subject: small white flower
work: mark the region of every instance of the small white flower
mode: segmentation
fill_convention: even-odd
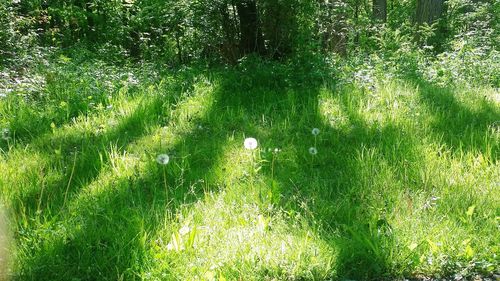
[[[166,154],[161,154],[157,156],[156,161],[158,163],[162,165],[167,165],[169,163],[170,157]]]
[[[183,227],[179,229],[179,233],[182,237],[183,236],[189,233],[190,231],[190,230],[189,226],[186,225],[184,226]]]
[[[244,147],[249,150],[253,150],[257,148],[258,144],[257,140],[254,138],[246,138],[244,142]]]
[[[318,149],[317,151],[316,147],[310,147],[309,149],[309,153],[312,155],[316,155],[318,153]]]
[[[4,128],[3,130],[2,128],[2,135],[1,133],[2,139],[6,140],[10,139],[10,130],[8,128]]]
[[[315,128],[312,130],[312,134],[315,136],[319,135],[320,131],[320,129],[319,128]]]

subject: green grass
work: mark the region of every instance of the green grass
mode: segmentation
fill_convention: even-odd
[[[340,86],[332,79],[316,79],[284,66],[263,64],[256,67],[203,70],[194,68],[153,76],[148,70],[137,68],[117,69],[101,65],[75,65],[68,63],[45,73],[46,88],[32,92],[15,92],[0,100],[0,128],[9,128],[9,138],[0,141],[0,199],[9,211],[14,239],[11,277],[15,280],[273,280],[388,279],[402,277],[492,274],[499,268],[500,178],[500,108],[497,90],[487,87],[472,89],[458,87],[440,88],[419,79],[395,79],[378,83],[375,92],[356,84]],[[256,151],[244,150],[243,140],[254,136],[260,143]],[[161,166],[154,159],[163,152],[170,155],[169,165]],[[317,156],[307,152],[312,145],[318,149]],[[316,138],[311,133],[314,127],[322,131]]]

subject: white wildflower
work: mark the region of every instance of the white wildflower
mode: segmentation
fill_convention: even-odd
[[[170,157],[166,154],[161,154],[157,156],[156,161],[158,163],[162,165],[167,165],[169,163]]]
[[[3,130],[2,128],[2,132],[1,135],[2,139],[6,140],[10,139],[10,130],[8,128],[4,128]]]
[[[244,142],[244,147],[249,150],[253,150],[257,148],[258,144],[257,140],[254,138],[246,138]]]

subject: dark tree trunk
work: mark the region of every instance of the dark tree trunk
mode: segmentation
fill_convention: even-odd
[[[355,2],[354,19],[355,26],[358,27],[359,21],[359,15],[360,5],[359,0],[356,0]],[[354,43],[357,47],[359,44],[359,40],[360,34],[359,36],[359,32],[356,28],[354,40]]]
[[[85,5],[85,11],[86,15],[87,25],[85,28],[85,37],[91,42],[95,42],[96,38],[96,34],[94,18],[92,7],[92,3],[90,2],[86,2]]]
[[[331,0],[327,1],[321,1],[321,7],[323,15],[320,24],[324,26],[324,30],[321,35],[323,48],[328,51],[332,51],[344,56],[347,54],[347,39],[348,41],[347,33],[346,4],[344,0]]]
[[[424,23],[431,24],[440,18],[443,13],[444,9],[444,0],[417,0],[416,15],[416,24],[421,25]]]
[[[219,47],[219,51],[223,59],[231,63],[235,63],[239,58],[239,54],[237,38],[237,26],[235,25],[236,15],[236,9],[234,2],[230,5],[233,12],[232,16],[228,8],[229,4],[227,3],[223,3],[219,6],[219,10],[221,15],[221,23],[224,34],[224,41]]]
[[[373,5],[373,18],[377,21],[386,22],[387,18],[387,0],[374,0],[372,1]]]
[[[263,36],[259,21],[257,7],[255,0],[241,0],[236,3],[236,6],[240,23],[240,47],[242,54],[246,54],[255,53],[262,55],[265,53],[265,48]]]
[[[175,39],[176,43],[177,53],[179,64],[183,64],[184,63],[183,56],[182,45],[180,39],[181,41],[181,32],[179,27],[177,27],[175,33]]]
[[[446,9],[445,0],[417,0],[416,15],[415,21],[416,21],[417,28],[425,24],[436,24],[433,36],[427,37],[423,37],[420,32],[417,32],[415,40],[421,45],[429,45],[434,46],[434,52],[440,52],[444,51],[442,42],[450,35],[447,29],[446,17],[443,15],[447,13]]]

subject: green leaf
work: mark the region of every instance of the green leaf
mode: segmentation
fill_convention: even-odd
[[[471,259],[474,255],[474,251],[472,247],[471,248],[470,244],[467,244],[467,245],[464,251],[465,253],[465,257],[469,259]]]
[[[476,207],[477,206],[474,205],[470,206],[466,212],[467,217],[470,218],[472,217]]]
[[[409,251],[414,251],[418,246],[418,244],[414,242],[412,243],[407,247],[411,250]]]

